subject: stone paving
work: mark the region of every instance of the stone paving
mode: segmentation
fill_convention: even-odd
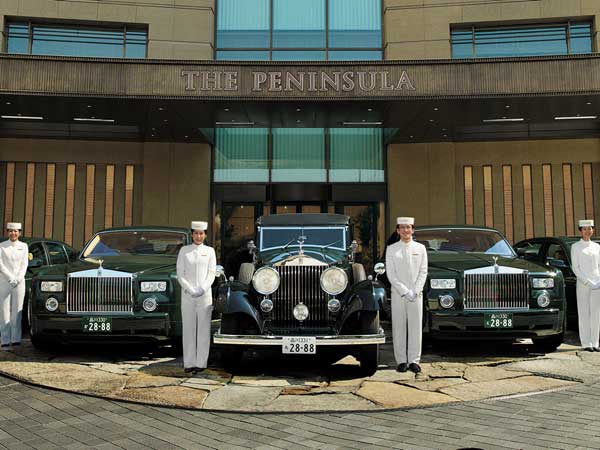
[[[193,377],[183,371],[181,359],[171,356],[168,348],[149,351],[139,347],[68,347],[52,353],[36,351],[27,340],[19,347],[0,353],[0,373],[27,382],[63,390],[143,403],[197,409],[258,412],[281,411],[365,411],[438,405],[564,388],[600,380],[600,353],[580,352],[575,334],[570,333],[559,351],[545,355],[533,353],[533,347],[528,340],[512,344],[477,342],[434,343],[425,347],[421,374],[395,372],[391,340],[381,348],[380,368],[372,377],[361,377],[356,359],[347,357],[332,365],[324,365],[313,357],[285,357],[275,352],[245,355],[240,374],[232,375],[219,368],[218,350],[212,353],[208,370]]]

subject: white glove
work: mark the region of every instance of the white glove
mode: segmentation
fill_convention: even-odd
[[[589,283],[592,290],[595,290],[600,289],[600,281],[593,281]]]
[[[192,294],[192,297],[199,297],[203,296],[205,292],[203,288],[201,287],[197,287]]]
[[[13,279],[14,280],[9,280],[9,285],[10,283],[11,288],[14,288],[18,286],[19,282],[19,280]]]
[[[416,293],[412,290],[409,290],[405,295],[406,298],[410,301],[414,301],[416,297]]]

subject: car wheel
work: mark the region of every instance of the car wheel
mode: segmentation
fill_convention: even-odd
[[[227,348],[222,348],[220,355],[222,364],[225,371],[231,374],[236,374],[239,370],[240,365],[243,355],[243,349],[235,346],[227,346]]]
[[[241,282],[246,284],[250,284],[255,271],[254,265],[251,263],[247,263],[247,262],[241,264],[238,275],[238,280]]]
[[[30,337],[32,345],[38,350],[45,351],[47,351],[51,349],[51,345],[49,341],[35,335],[31,335]]]
[[[535,350],[541,353],[551,353],[555,351],[563,342],[564,338],[564,332],[560,333],[560,334],[549,337],[532,339],[534,346]]]
[[[358,357],[360,363],[361,371],[368,376],[372,375],[377,371],[379,360],[379,345],[376,344],[372,345],[361,346]],[[379,321],[379,311],[362,311],[360,314],[361,330],[361,334],[375,334],[379,333],[380,326]]]

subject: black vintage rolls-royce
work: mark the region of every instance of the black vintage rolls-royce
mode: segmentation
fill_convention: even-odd
[[[385,343],[385,335],[379,324],[379,312],[385,302],[385,287],[372,276],[367,277],[362,265],[354,262],[356,244],[352,239],[350,218],[344,215],[328,214],[286,214],[260,217],[257,221],[256,244],[252,241],[249,249],[253,255],[253,262],[242,264],[237,279],[233,277],[219,286],[215,306],[221,314],[221,327],[214,336],[214,343],[221,346],[223,363],[228,370],[235,371],[244,350],[250,348],[277,347],[283,354],[327,354],[334,356],[355,355],[365,373],[374,373],[378,364],[378,345]],[[385,269],[383,263],[376,266],[377,273],[383,273]]]

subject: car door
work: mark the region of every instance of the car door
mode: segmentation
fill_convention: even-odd
[[[69,263],[69,256],[63,244],[58,242],[48,241],[45,244],[49,258],[50,265],[65,264]]]
[[[567,316],[569,324],[577,323],[576,281],[576,277],[571,267],[570,260],[570,250],[563,242],[556,240],[550,240],[544,245],[542,250],[544,257],[545,264],[557,268],[562,272],[565,282],[565,292],[567,304]]]
[[[530,239],[523,241],[519,242],[513,246],[518,256],[523,259],[541,264],[543,264],[543,258],[542,249],[544,242],[542,239]]]

